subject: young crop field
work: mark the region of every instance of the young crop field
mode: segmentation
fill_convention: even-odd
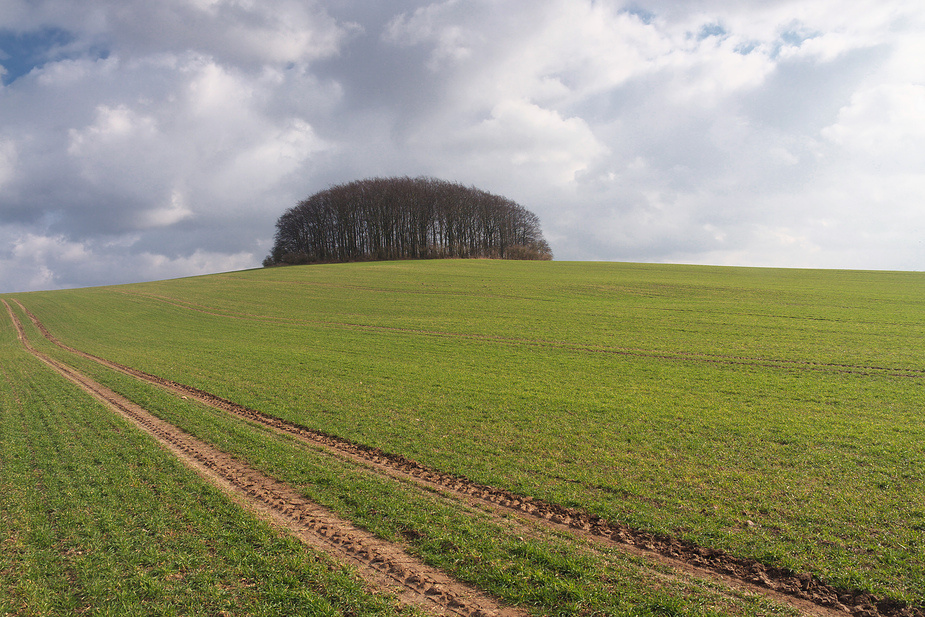
[[[360,580],[245,512],[130,426],[69,382],[48,371],[19,344],[9,319],[0,328],[0,589],[0,615],[269,615],[292,614],[331,615],[400,615],[389,599],[370,595]]]
[[[475,260],[389,262],[280,268],[113,287],[4,295],[35,348],[91,377],[180,429],[287,485],[429,564],[513,607],[537,614],[780,614],[789,610],[749,591],[729,592],[724,583],[678,575],[672,567],[606,543],[531,523],[510,512],[502,516],[353,464],[233,414],[178,397],[74,351],[194,388],[292,425],[406,459],[434,471],[495,488],[522,500],[565,507],[574,521],[584,517],[761,565],[762,573],[738,578],[771,589],[780,573],[830,590],[831,600],[814,599],[822,608],[872,614],[922,614],[925,596],[925,275],[918,273],[757,269],[600,263],[523,262]],[[53,609],[25,611],[42,588],[61,589],[60,579],[43,578],[25,506],[36,486],[17,449],[26,437],[57,440],[54,446],[30,445],[29,455],[76,492],[92,474],[59,453],[112,448],[141,453],[143,438],[130,428],[103,428],[120,423],[23,351],[10,318],[4,325],[3,477],[5,500],[3,541],[22,547],[0,562],[0,579],[36,581],[0,596],[1,607],[26,614],[54,614]],[[159,465],[144,486],[205,486],[181,465]],[[106,570],[74,570],[72,553],[59,547],[47,556],[60,577],[112,577]],[[43,525],[71,525],[67,499],[48,493],[63,504],[43,513]],[[182,529],[190,541],[212,543],[204,513]],[[92,468],[114,479],[132,473],[133,465],[102,458]],[[109,503],[104,512],[129,528],[138,517]],[[228,591],[259,601],[264,584]],[[235,506],[203,506],[199,508],[224,519]],[[159,505],[181,514],[194,507],[170,499]],[[44,338],[28,315],[34,316],[67,351]],[[184,549],[164,543],[163,559],[180,559]],[[219,600],[187,591],[185,597],[209,607]],[[137,571],[129,551],[110,559]],[[280,551],[281,559],[312,561],[305,553]],[[49,417],[71,417],[66,432]],[[77,397],[81,405],[56,402],[62,397]],[[170,459],[151,443],[143,450]]]

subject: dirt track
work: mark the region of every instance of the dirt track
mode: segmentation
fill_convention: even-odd
[[[741,559],[717,550],[696,546],[678,539],[653,534],[610,522],[584,512],[516,495],[508,491],[475,483],[467,479],[433,470],[405,458],[360,445],[264,414],[195,388],[157,377],[71,348],[56,340],[30,312],[17,302],[44,336],[62,348],[121,372],[168,389],[182,396],[190,397],[243,418],[295,436],[315,446],[322,446],[336,455],[370,467],[381,473],[411,481],[424,487],[451,493],[467,500],[475,500],[495,509],[527,516],[553,528],[565,529],[610,545],[620,546],[634,553],[648,556],[686,572],[715,579],[728,586],[758,592],[793,606],[805,614],[834,616],[848,613],[868,617],[888,616],[925,617],[925,610],[874,597],[869,594],[832,588],[809,574],[768,567],[753,560]],[[42,357],[59,371],[71,369]],[[461,614],[477,614],[455,611]]]
[[[384,541],[340,518],[325,508],[307,500],[289,486],[265,475],[151,414],[139,406],[70,367],[43,354],[30,345],[22,327],[9,305],[4,302],[26,349],[54,370],[78,385],[93,396],[155,438],[182,461],[228,493],[240,503],[288,530],[307,544],[355,565],[369,582],[392,591],[405,603],[415,605],[433,614],[475,617],[512,617],[526,615],[524,611],[500,605],[490,597],[449,577],[406,553],[400,546]]]

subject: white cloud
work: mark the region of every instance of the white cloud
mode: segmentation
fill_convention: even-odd
[[[8,0],[0,17],[8,27],[26,30],[54,27],[77,33],[80,39],[70,47],[113,46],[122,50],[124,56],[140,57],[158,53],[166,49],[198,52],[229,62],[254,66],[265,63],[308,62],[336,54],[356,26],[336,23],[318,2],[291,0],[264,0],[260,2],[237,0],[160,0],[154,3],[143,0],[89,0],[79,3],[62,0]]]
[[[83,158],[96,158],[100,152],[116,147],[121,147],[155,137],[158,133],[154,118],[137,114],[123,105],[112,107],[102,105],[97,107],[95,120],[92,124],[82,129],[73,129],[69,131],[70,143],[68,147],[68,155]]]
[[[181,70],[191,77],[185,87],[191,112],[205,121],[220,122],[234,122],[240,120],[240,116],[249,112],[257,92],[254,83],[243,73],[223,66],[206,57],[197,57],[193,61],[185,63]]]
[[[400,15],[388,25],[386,40],[395,44],[429,46],[431,50],[428,64],[434,72],[447,71],[461,74],[463,81],[458,83],[453,95],[482,106],[492,106],[498,99],[521,98],[536,102],[567,101],[570,97],[583,96],[618,85],[650,68],[657,58],[671,51],[670,43],[652,27],[606,3],[571,2],[513,3],[507,12],[499,12],[495,4],[484,0],[464,3],[451,0],[422,7],[410,14]]]
[[[314,154],[325,150],[330,146],[317,137],[312,127],[300,119],[292,119],[287,123],[265,128],[260,138],[234,151],[206,183],[214,198],[224,198],[226,206],[236,201],[246,205],[250,199],[259,199],[261,195],[277,190],[289,175],[297,172]]]
[[[490,117],[467,129],[457,137],[462,147],[468,151],[485,153],[482,163],[492,168],[529,167],[531,175],[538,174],[555,183],[567,183],[572,181],[577,173],[586,169],[597,158],[606,153],[606,147],[599,143],[585,121],[576,117],[564,118],[557,112],[524,101],[512,100],[500,102],[491,112]]]
[[[132,269],[138,272],[143,279],[150,280],[163,277],[164,272],[169,273],[167,278],[189,276],[206,273],[233,271],[254,267],[256,255],[249,252],[223,253],[208,251],[198,250],[189,256],[173,257],[148,252],[142,253],[136,257]]]
[[[12,238],[10,256],[4,259],[0,257],[0,263],[9,274],[4,277],[4,291],[11,291],[55,288],[59,286],[56,273],[58,263],[84,263],[88,255],[82,245],[68,241],[62,237],[47,237],[28,233]]]
[[[16,32],[66,31],[42,66],[2,87],[0,99],[0,240],[0,285],[56,286],[124,280],[192,273],[231,264],[256,265],[268,249],[276,216],[296,201],[333,183],[381,174],[436,175],[504,194],[539,214],[557,257],[843,267],[917,267],[925,260],[917,249],[925,222],[918,206],[925,200],[925,85],[925,6],[910,0],[783,0],[756,2],[648,0],[630,5],[616,0],[402,0],[391,3],[224,0],[11,0],[0,5],[0,24]]]
[[[148,229],[158,227],[169,227],[186,219],[194,215],[191,209],[186,205],[186,201],[182,193],[178,190],[174,190],[171,196],[170,203],[161,207],[142,211],[138,214],[137,222],[138,229]]]
[[[922,147],[925,142],[925,84],[902,83],[879,85],[873,88],[856,92],[852,97],[850,103],[839,111],[836,123],[823,129],[822,136],[843,148],[853,150],[852,154],[870,159],[879,159],[880,164],[887,164],[894,167],[922,169],[925,162],[925,151]]]
[[[383,37],[388,42],[402,46],[418,45],[424,43],[432,43],[434,48],[426,65],[433,71],[437,71],[448,64],[454,64],[470,58],[476,49],[487,43],[485,36],[476,30],[453,21],[453,15],[466,15],[471,8],[455,0],[449,1],[417,8],[410,14],[399,14],[386,26]]]
[[[194,217],[207,221],[254,208],[258,203],[281,211],[287,204],[272,197],[309,157],[330,147],[304,117],[269,113],[271,106],[290,97],[289,89],[295,86],[297,94],[302,87],[299,73],[292,77],[270,69],[255,73],[223,66],[198,54],[160,54],[154,57],[123,62],[112,56],[105,62],[70,62],[41,69],[35,74],[32,94],[36,100],[53,93],[69,101],[58,114],[57,124],[70,123],[62,144],[58,126],[45,126],[24,107],[17,111],[24,116],[18,130],[29,133],[31,146],[22,155],[40,165],[31,172],[39,177],[55,168],[57,177],[45,176],[44,182],[70,183],[72,195],[97,194],[94,200],[49,201],[38,206],[44,211],[58,212],[55,219],[76,232],[72,219],[85,228],[99,220],[102,227],[116,233],[170,226]],[[314,104],[330,93],[319,87],[312,98],[301,99]],[[283,107],[308,113],[287,102]],[[81,72],[81,80],[71,79],[74,71]],[[110,80],[130,87],[124,91]]]
[[[16,240],[13,244],[12,253],[14,257],[40,263],[50,260],[77,260],[85,257],[89,254],[81,244],[67,241],[64,237],[49,237],[26,234]]]
[[[776,66],[767,55],[759,52],[743,53],[739,50],[740,42],[733,38],[708,37],[686,47],[679,45],[676,52],[667,55],[658,62],[659,70],[668,74],[672,83],[670,90],[671,102],[677,106],[696,105],[711,107],[729,96],[761,85]]]
[[[20,291],[34,289],[55,289],[77,286],[111,284],[187,276],[210,272],[230,271],[253,267],[257,255],[244,251],[231,253],[197,250],[188,255],[172,256],[151,252],[131,252],[131,244],[104,245],[93,242],[73,242],[62,236],[51,236],[23,233],[10,238],[10,253],[6,256],[0,255],[0,266],[4,271],[11,267],[16,268],[3,278],[3,292]]]

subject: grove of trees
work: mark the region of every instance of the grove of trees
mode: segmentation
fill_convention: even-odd
[[[264,261],[263,266],[290,264],[376,260],[446,258],[552,259],[550,248],[542,234],[537,216],[509,199],[461,184],[425,177],[392,177],[367,179],[334,186],[314,194],[283,213],[276,223],[275,243],[270,254]]]

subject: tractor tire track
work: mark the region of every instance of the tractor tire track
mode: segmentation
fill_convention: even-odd
[[[754,560],[736,557],[721,550],[698,546],[686,541],[629,527],[583,511],[516,494],[510,491],[474,482],[464,477],[431,469],[403,456],[386,452],[259,412],[197,388],[169,380],[86,353],[61,343],[21,303],[16,302],[46,338],[63,349],[128,375],[198,401],[242,418],[293,436],[308,444],[324,448],[337,456],[368,466],[384,474],[415,483],[427,489],[453,493],[469,501],[481,502],[492,508],[529,517],[556,529],[566,529],[609,545],[623,547],[632,553],[656,558],[660,562],[687,572],[718,579],[727,585],[763,594],[793,606],[805,613],[817,615],[843,615],[848,613],[865,617],[925,617],[925,609],[888,598],[879,598],[864,591],[836,588],[826,584],[810,573],[768,566]]]
[[[526,617],[526,611],[500,605],[485,594],[461,583],[406,553],[402,547],[380,539],[342,519],[327,509],[308,500],[288,485],[265,475],[150,413],[131,401],[91,379],[73,368],[42,353],[30,344],[21,324],[8,303],[3,300],[18,333],[19,339],[27,351],[157,440],[181,460],[241,503],[291,532],[306,544],[356,566],[369,582],[392,591],[406,604],[415,605],[432,614],[471,617]]]

